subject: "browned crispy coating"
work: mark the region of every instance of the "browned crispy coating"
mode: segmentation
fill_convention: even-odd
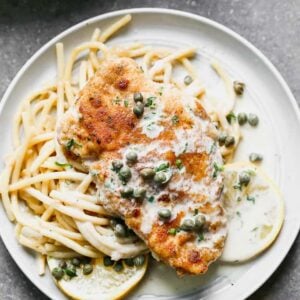
[[[224,215],[220,200],[222,185],[222,177],[214,172],[213,161],[220,161],[221,157],[217,147],[213,150],[214,141],[205,134],[204,126],[211,126],[208,117],[200,102],[196,99],[193,108],[185,104],[185,96],[171,85],[159,85],[148,79],[140,68],[131,58],[117,58],[103,62],[99,71],[87,84],[81,92],[75,106],[71,108],[62,120],[58,135],[59,142],[65,146],[66,153],[69,157],[76,158],[86,167],[97,173],[95,180],[100,192],[104,197],[100,200],[106,209],[125,220],[126,224],[142,238],[155,256],[176,269],[179,274],[200,274],[206,272],[210,263],[216,260],[221,254],[226,236]],[[112,161],[117,159],[126,164],[125,152],[135,146],[139,156],[138,162],[129,166],[132,171],[132,177],[126,185],[136,187],[144,187],[147,191],[147,196],[143,202],[121,197],[120,192],[123,186],[116,171],[112,170]],[[145,167],[153,166],[157,167],[162,161],[167,162],[172,173],[170,181],[162,186],[157,186],[153,182],[141,179],[138,173]],[[183,220],[188,217],[193,218],[198,213],[205,215],[207,221],[201,233],[180,230]],[[138,118],[133,112],[134,102],[132,95],[137,92],[144,94],[145,111],[142,118]],[[157,211],[165,206],[174,213],[170,221],[161,221],[157,216]],[[155,119],[157,134],[150,133],[151,121],[147,122],[147,116],[156,118],[159,113],[159,119]],[[179,160],[183,168],[178,167]],[[149,196],[153,196],[152,203]]]

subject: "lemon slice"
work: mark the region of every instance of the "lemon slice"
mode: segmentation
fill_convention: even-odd
[[[144,275],[147,269],[148,259],[146,255],[146,259],[143,265],[139,267],[134,266],[130,267],[123,263],[124,270],[117,272],[111,267],[107,267],[103,265],[103,258],[98,258],[93,260],[93,269],[92,273],[88,275],[84,275],[81,267],[76,268],[77,276],[70,279],[68,276],[64,276],[61,280],[57,280],[53,277],[57,285],[66,295],[72,299],[89,300],[110,300],[123,298],[128,293],[137,285]],[[46,258],[51,273],[54,268],[58,266],[61,260],[50,257]]]
[[[224,250],[220,260],[226,262],[242,262],[252,258],[267,249],[276,239],[281,229],[284,218],[284,202],[278,187],[260,168],[250,163],[244,162],[226,165],[224,169],[224,205],[228,218],[228,235],[226,241]],[[248,184],[240,184],[240,178],[241,174],[251,179]]]

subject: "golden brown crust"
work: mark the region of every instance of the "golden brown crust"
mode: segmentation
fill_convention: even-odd
[[[159,145],[140,158],[139,162],[132,166],[132,170],[139,172],[143,165],[159,161],[167,161],[174,171],[171,181],[173,185],[160,188],[152,187],[152,191],[160,193],[155,200],[160,207],[174,207],[185,204],[188,211],[190,206],[197,207],[202,214],[222,216],[223,212],[218,200],[221,191],[217,191],[214,200],[216,204],[208,202],[208,196],[201,193],[196,194],[188,189],[179,189],[175,186],[181,179],[198,184],[207,184],[209,190],[209,185],[212,179],[212,155],[201,148],[203,143],[200,137],[200,132],[193,145],[199,147],[193,151],[184,151],[176,155],[174,149],[168,149],[169,144],[179,139],[176,134],[178,130],[193,130],[194,120],[184,106],[178,92],[174,87],[163,93],[157,92],[158,86],[146,78],[133,60],[124,58],[104,62],[101,68],[80,93],[75,109],[78,114],[69,112],[62,121],[59,136],[60,143],[65,145],[71,138],[76,142],[69,152],[83,159],[90,157],[99,158],[91,167],[99,173],[96,178],[100,187],[111,178],[118,179],[111,169],[111,160],[116,159],[122,159],[121,151],[131,145],[145,145],[141,149],[155,142]],[[105,192],[106,199],[102,204],[111,212],[123,218],[127,224],[131,228],[144,240],[150,249],[154,253],[163,261],[176,269],[179,274],[200,274],[206,272],[210,263],[214,261],[220,256],[224,242],[224,236],[217,240],[214,246],[201,248],[197,242],[198,235],[194,233],[181,231],[174,235],[169,233],[170,229],[179,228],[186,212],[180,211],[175,218],[168,222],[155,221],[149,233],[145,233],[142,229],[142,225],[148,217],[143,204],[121,198],[119,193],[114,190]],[[151,138],[145,133],[140,125],[141,120],[134,115],[132,108],[134,104],[133,97],[134,92],[148,93],[159,97],[164,104],[164,110],[160,113],[166,115],[161,119],[159,125],[164,129],[156,136]],[[206,230],[212,235],[224,227],[224,222],[209,221]],[[204,120],[208,120],[207,114],[198,101],[195,106],[195,115]],[[186,170],[181,174],[176,163],[179,158]],[[140,181],[145,187],[150,188],[151,184],[146,181]],[[170,118],[176,116],[175,122]],[[213,184],[221,186],[221,182]],[[162,152],[161,147],[167,148]]]

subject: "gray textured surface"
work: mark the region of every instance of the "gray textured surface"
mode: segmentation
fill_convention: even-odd
[[[161,7],[177,9],[193,12],[220,22],[239,33],[260,49],[277,67],[288,83],[296,98],[300,99],[300,87],[299,83],[300,65],[300,1],[262,0],[258,1],[250,0],[239,1],[233,0],[198,0],[171,0],[167,1],[149,0],[108,1],[78,0],[67,1],[23,0],[0,0],[0,94],[1,96],[16,73],[32,54],[50,39],[70,26],[90,17],[109,11],[127,8],[140,7]],[[300,239],[299,237],[284,262],[270,279],[250,299],[300,299]],[[0,239],[0,299],[28,300],[37,299],[48,299],[35,288],[25,277],[14,263]]]

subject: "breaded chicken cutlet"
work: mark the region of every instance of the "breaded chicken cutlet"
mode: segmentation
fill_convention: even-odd
[[[218,168],[222,163],[222,158],[214,139],[208,135],[213,126],[199,100],[181,91],[171,84],[160,84],[148,79],[135,61],[128,58],[115,58],[103,62],[100,69],[82,90],[76,103],[62,118],[58,132],[58,140],[65,150],[66,156],[77,161],[94,174],[99,200],[106,210],[120,218],[146,243],[154,257],[176,269],[179,274],[200,274],[206,272],[210,263],[214,262],[222,253],[226,236],[226,220],[221,203],[223,180]]]

